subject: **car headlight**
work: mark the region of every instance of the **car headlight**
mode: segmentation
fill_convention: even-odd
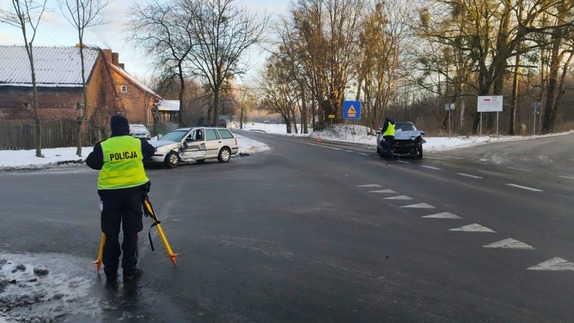
[[[163,154],[167,153],[170,150],[170,146],[168,145],[164,146],[161,146],[156,148],[156,153]]]

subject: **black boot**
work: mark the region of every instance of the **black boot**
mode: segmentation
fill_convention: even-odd
[[[136,268],[129,271],[123,273],[123,281],[126,282],[134,280],[142,276],[143,272],[141,269],[137,268]]]

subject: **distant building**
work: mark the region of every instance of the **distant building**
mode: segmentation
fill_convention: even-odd
[[[152,124],[153,120],[152,111],[154,104],[162,98],[124,70],[124,65],[119,63],[119,54],[106,49],[83,47],[87,97],[86,107],[87,127],[83,130],[88,136],[83,136],[89,144],[102,139],[109,131],[109,117],[114,114],[123,114],[133,123]],[[81,64],[79,47],[38,47],[33,48],[40,117],[43,122],[54,121],[74,121],[78,119],[80,110],[78,106],[83,103]],[[0,128],[2,121],[25,121],[34,119],[32,85],[29,60],[24,46],[0,46],[0,119]]]
[[[178,118],[180,111],[180,100],[160,100],[157,104],[157,122],[165,122],[178,124]]]

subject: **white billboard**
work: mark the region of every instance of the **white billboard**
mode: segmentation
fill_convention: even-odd
[[[478,96],[477,107],[477,111],[480,112],[501,112],[503,109],[503,96]]]

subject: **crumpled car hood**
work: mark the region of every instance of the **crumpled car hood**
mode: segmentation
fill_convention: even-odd
[[[159,140],[157,141],[151,141],[150,144],[154,147],[156,148],[168,145],[173,145],[178,143],[171,141],[163,141]]]

